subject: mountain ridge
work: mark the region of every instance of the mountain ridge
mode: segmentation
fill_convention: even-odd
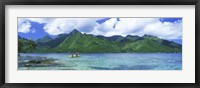
[[[175,42],[162,39],[159,38],[155,36],[149,35],[145,35],[141,37],[139,36],[132,35],[128,35],[125,37],[119,35],[115,35],[110,37],[106,37],[101,35],[93,35],[79,32],[78,30],[74,29],[73,31],[68,34],[61,34],[59,37],[59,34],[56,38],[49,41],[41,44],[38,43],[39,47],[34,51],[43,52],[74,52],[93,53],[108,53],[106,52],[113,53],[131,53],[135,52],[142,53],[161,52],[182,52],[182,45],[175,43]],[[41,49],[42,47],[42,51]]]
[[[51,37],[47,35],[43,37],[35,40],[37,41],[35,42],[42,43],[47,42],[53,39],[52,37],[51,39]]]

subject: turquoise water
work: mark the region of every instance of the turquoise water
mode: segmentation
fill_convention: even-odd
[[[182,70],[182,54],[180,53],[95,53],[85,54],[81,53],[79,58],[71,58],[67,57],[71,54],[65,53],[21,53],[19,58],[18,59],[18,70]],[[36,58],[38,57],[44,57],[48,60],[49,58],[54,60],[53,64],[44,65],[40,65],[26,66],[22,64],[22,62],[26,62],[32,60],[39,60],[42,58]]]

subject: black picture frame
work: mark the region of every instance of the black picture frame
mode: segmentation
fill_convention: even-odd
[[[0,22],[1,20],[0,27],[0,53],[0,81],[0,87],[3,88],[162,88],[199,88],[200,86],[200,82],[199,78],[200,70],[199,50],[200,50],[199,46],[200,28],[200,0],[1,0],[0,3],[1,3],[0,8],[1,12],[0,13]],[[5,20],[5,6],[8,5],[195,5],[195,83],[54,83],[5,83],[5,75],[6,77],[5,70]]]

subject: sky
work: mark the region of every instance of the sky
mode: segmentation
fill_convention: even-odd
[[[169,40],[182,44],[182,18],[18,18],[18,35],[22,37],[35,40],[39,38],[43,37],[47,35],[54,37],[57,35],[65,33],[67,34],[76,29],[81,32],[83,33],[97,35],[101,35],[109,37],[109,36],[118,35],[125,37],[128,35],[135,35],[142,36],[146,34],[149,35],[153,35],[163,39]]]

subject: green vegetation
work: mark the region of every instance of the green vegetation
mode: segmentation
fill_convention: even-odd
[[[31,40],[23,39],[19,38],[19,52],[73,52],[92,53],[104,53],[111,52],[109,53],[126,52],[131,52],[129,53],[136,52],[140,53],[155,52],[180,52],[182,51],[182,47],[181,45],[174,42],[158,38],[159,37],[149,35],[145,35],[142,37],[129,35],[125,37],[118,35],[110,37],[98,36],[96,36],[88,34],[83,34],[78,31],[75,29],[69,34],[62,34],[58,35],[55,39],[50,38],[49,36],[45,36],[44,38],[39,39],[35,42]],[[42,42],[40,41],[38,40],[42,40]],[[37,41],[37,45],[36,43]]]
[[[19,53],[26,52],[34,52],[36,50],[37,44],[32,40],[31,39],[29,40],[19,37],[18,38],[18,51]]]
[[[51,40],[52,40],[52,38],[48,36],[45,36],[45,37],[37,39],[36,42],[43,43],[47,42]]]
[[[68,38],[68,34],[62,34],[58,35],[55,39],[52,39],[46,42],[38,42],[38,45],[43,47],[52,48],[53,48],[57,46],[64,41],[67,36]],[[44,39],[43,37],[42,39]]]

